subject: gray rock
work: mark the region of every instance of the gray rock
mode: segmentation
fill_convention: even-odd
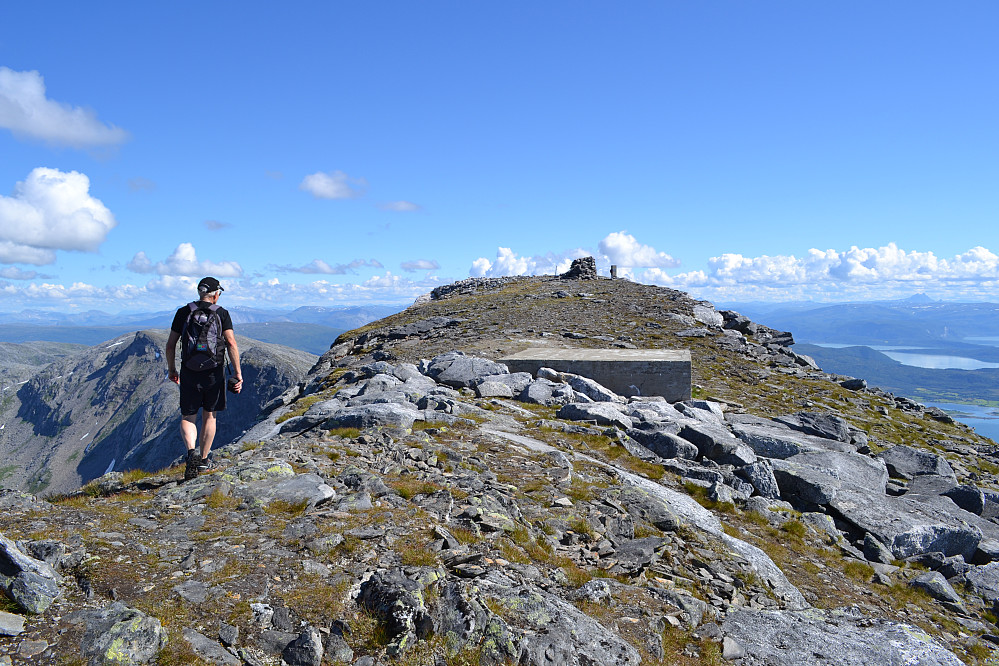
[[[985,505],[985,500],[983,491],[975,486],[968,484],[963,484],[942,493],[953,501],[961,508],[971,513],[981,516],[984,511]]]
[[[886,564],[892,564],[895,558],[891,550],[884,545],[881,541],[868,532],[864,535],[863,552],[864,558],[870,562],[874,562]]]
[[[14,542],[0,534],[0,586],[15,603],[27,612],[37,614],[43,613],[62,594],[58,586],[59,576],[50,565],[27,555],[20,550]]]
[[[694,460],[698,454],[697,447],[686,440],[666,430],[642,430],[633,428],[626,431],[630,437],[659,457],[668,459],[673,458],[679,458]]]
[[[313,626],[308,626],[297,638],[284,648],[281,655],[284,662],[290,666],[320,666],[324,655],[324,646],[319,632]]]
[[[435,356],[428,364],[427,374],[437,382],[456,388],[474,386],[476,381],[491,375],[504,375],[509,374],[508,366],[483,358],[467,356],[462,352],[456,350]]]
[[[25,617],[4,611],[0,611],[0,636],[14,636],[18,635],[24,631],[24,625]]]
[[[680,429],[679,436],[694,444],[702,456],[708,456],[716,449],[721,450],[725,444],[733,444],[739,441],[720,422],[702,421],[704,422],[687,423]]]
[[[647,399],[633,399],[629,403],[625,413],[637,421],[652,423],[659,425],[666,423],[681,423],[686,417],[669,403],[664,401],[655,401]],[[679,431],[678,425],[675,432]]]
[[[802,453],[814,451],[829,451],[854,452],[854,447],[843,442],[813,436],[793,431],[785,425],[770,421],[761,420],[756,422],[737,422],[732,424],[732,430],[734,434],[749,445],[758,456],[783,459]]]
[[[966,585],[969,591],[981,597],[987,601],[992,602],[999,600],[999,562],[993,562],[983,566],[973,566],[965,574]]]
[[[240,485],[234,489],[233,494],[256,506],[266,506],[276,501],[281,501],[291,505],[301,504],[307,510],[320,505],[334,498],[337,492],[316,474],[307,473],[286,477],[271,477]]]
[[[625,430],[631,428],[633,424],[631,419],[623,414],[615,405],[605,402],[585,403],[570,403],[560,408],[556,414],[558,418],[575,421],[594,421],[599,424],[616,426]]]
[[[325,422],[324,427],[329,429],[341,427],[362,429],[372,427],[394,427],[404,429],[410,429],[414,422],[422,417],[422,413],[411,408],[396,404],[384,403],[378,403],[345,408],[339,411]]]
[[[562,373],[564,380],[576,393],[585,395],[592,400],[596,402],[610,402],[625,403],[626,399],[603,386],[594,380],[578,375],[570,373]]]
[[[839,382],[840,386],[848,390],[859,391],[864,391],[867,387],[867,381],[859,378],[850,378]]]
[[[967,559],[973,557],[977,546],[982,537],[979,529],[972,526],[938,507],[913,499],[880,495],[845,488],[838,491],[829,505],[843,518],[861,530],[869,532],[890,549],[895,557],[901,559],[926,552],[939,551],[949,556],[960,554]]]
[[[816,666],[831,664],[839,666],[868,666],[872,664],[926,666],[960,666],[963,662],[918,627],[863,617],[858,613],[843,611],[811,609],[804,611],[756,611],[741,609],[727,615],[722,625],[722,631],[740,644],[747,654],[739,663],[743,666]]]
[[[493,381],[484,381],[475,385],[475,390],[477,397],[482,398],[496,397],[505,398],[513,398],[513,392],[510,386],[501,382]]]
[[[386,572],[377,572],[361,585],[358,597],[358,603],[378,617],[384,624],[388,640],[386,648],[389,655],[400,655],[417,639],[426,637],[432,629],[432,621],[425,607],[420,584],[406,577],[400,569]]]
[[[519,401],[547,406],[568,404],[574,400],[575,394],[567,384],[558,384],[546,379],[539,379],[532,382],[516,397]]]
[[[497,382],[506,386],[510,389],[511,395],[518,395],[534,380],[531,374],[526,372],[517,372],[514,373],[490,375],[476,382],[475,387],[478,391],[479,386],[484,382]]]
[[[780,498],[780,489],[774,474],[770,460],[762,459],[747,465],[737,470],[736,473],[753,485],[756,494],[762,497],[770,499],[776,499]]]
[[[90,666],[101,666],[107,663],[147,664],[153,662],[166,643],[167,635],[159,620],[118,602],[106,608],[77,611],[69,616],[69,622],[85,625],[83,638],[80,642],[80,652]]]
[[[724,320],[723,315],[716,311],[714,307],[709,303],[703,303],[693,305],[693,315],[696,320],[702,323],[713,327],[720,328],[724,325]]]
[[[830,504],[841,488],[856,488],[876,495],[884,493],[887,481],[887,471],[882,462],[858,454],[827,451],[823,452],[808,452],[794,455],[784,460],[772,460],[775,477],[780,488],[782,497],[786,499],[796,498],[805,502],[822,505]]]
[[[919,475],[935,475],[945,477],[955,477],[954,471],[943,457],[933,453],[904,445],[896,445],[882,452],[878,456],[886,462],[891,476],[897,478],[910,479]]]
[[[826,439],[830,439],[846,443],[851,443],[850,425],[842,417],[831,414],[812,412],[802,412],[795,414],[778,417],[773,420],[785,425],[794,430],[810,435]]]
[[[188,580],[181,584],[174,586],[173,589],[180,597],[192,604],[200,604],[206,601],[208,597],[208,587],[205,583],[194,580]]]
[[[944,576],[938,570],[921,574],[908,583],[914,587],[924,590],[936,599],[957,604],[961,604],[962,600]]]
[[[202,659],[210,663],[222,666],[242,666],[242,661],[231,654],[219,643],[190,628],[185,628],[182,633],[183,639],[190,645],[192,650]]]

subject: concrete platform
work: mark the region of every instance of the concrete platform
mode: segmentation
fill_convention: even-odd
[[[691,358],[688,350],[579,349],[530,348],[499,360],[508,366],[511,372],[529,372],[535,376],[541,367],[548,367],[561,372],[567,372],[591,378],[620,395],[661,396],[672,402],[690,399],[691,388]]]

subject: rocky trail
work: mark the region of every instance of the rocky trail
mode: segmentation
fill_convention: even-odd
[[[669,290],[590,276],[583,269],[575,280],[552,277],[469,280],[447,286],[402,313],[342,335],[304,381],[268,406],[262,420],[232,445],[215,452],[214,472],[184,483],[178,466],[153,475],[114,472],[69,495],[41,498],[9,490],[0,494],[0,583],[8,596],[0,615],[0,663],[17,664],[519,664],[622,665],[659,664],[989,664],[998,648],[999,540],[996,445],[938,412],[823,371],[791,349],[792,337]],[[690,349],[695,397],[684,402],[616,395],[590,378],[556,372],[510,373],[497,359],[530,346]]]

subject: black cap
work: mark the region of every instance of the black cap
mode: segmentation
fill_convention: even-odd
[[[211,293],[217,291],[224,291],[224,289],[216,278],[208,276],[202,279],[198,285],[198,291],[202,294]]]

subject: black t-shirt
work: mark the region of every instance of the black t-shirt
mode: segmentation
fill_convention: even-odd
[[[215,377],[215,381],[220,382],[224,381],[224,364],[209,370],[198,372],[192,371],[181,363],[180,372],[183,382],[185,377],[189,378],[199,376],[206,376],[210,375]],[[179,335],[183,334],[184,326],[191,311],[188,304],[177,310],[170,329]],[[216,311],[220,317],[223,332],[227,330],[233,330],[231,317],[227,310],[220,306]],[[201,309],[207,309],[211,304],[206,301],[197,301]]]
[[[178,334],[182,334],[184,326],[191,311],[188,304],[179,309],[176,313],[170,329]],[[233,330],[231,316],[225,308],[219,306],[216,311],[220,317],[223,332],[227,330]],[[206,301],[197,301],[201,309],[207,309],[211,304]]]

